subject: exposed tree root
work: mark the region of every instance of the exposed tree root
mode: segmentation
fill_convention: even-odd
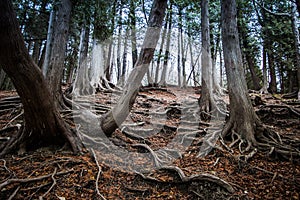
[[[248,152],[252,149],[254,149],[251,153],[246,156],[247,160],[252,157],[257,152],[254,152],[255,149],[266,152],[269,152],[269,155],[275,153],[282,156],[287,159],[291,157],[300,157],[300,150],[290,145],[283,143],[282,139],[279,134],[271,130],[271,129],[264,125],[258,120],[256,123],[255,129],[253,133],[246,133],[251,136],[247,138],[243,137],[239,133],[235,131],[238,125],[237,125],[232,122],[228,122],[223,130],[222,135],[226,136],[230,135],[232,140],[231,143],[226,148],[232,148],[233,146],[238,144],[238,148],[241,154]],[[299,144],[300,146],[300,141]]]
[[[180,177],[181,183],[188,183],[200,181],[205,181],[212,182],[227,190],[228,192],[233,193],[234,191],[233,187],[227,182],[224,180],[218,177],[208,173],[203,173],[190,176],[186,176],[183,171],[179,167],[175,166],[162,166],[158,169],[161,170],[167,170],[169,171],[176,172],[179,177]],[[164,182],[166,181],[162,181],[154,177],[145,175],[139,172],[134,172],[136,173],[142,177],[143,179],[158,182]]]
[[[45,175],[33,178],[21,179],[9,179],[0,184],[0,191],[5,187],[11,184],[16,183],[26,183],[40,181],[44,179],[46,179],[53,176],[53,174],[49,174]],[[69,171],[64,171],[55,173],[55,175],[60,176],[58,175],[63,175],[73,172],[73,170],[67,170]]]

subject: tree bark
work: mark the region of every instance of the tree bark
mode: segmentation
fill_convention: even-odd
[[[51,51],[53,44],[53,25],[54,21],[55,11],[52,10],[50,14],[48,26],[47,40],[46,44],[45,57],[42,68],[43,72],[43,75],[46,77],[49,67],[49,64],[51,56]]]
[[[0,146],[1,156],[11,151],[16,148],[24,148],[33,149],[41,146],[53,144],[61,145],[68,141],[74,151],[81,151],[81,144],[76,136],[68,128],[60,116],[52,98],[50,91],[41,71],[31,58],[28,53],[22,36],[19,27],[13,8],[10,0],[3,0],[0,4],[0,64],[6,72],[11,78],[21,99],[24,109],[24,128],[13,138],[7,144]]]
[[[111,135],[127,117],[132,107],[137,95],[141,82],[149,67],[150,62],[153,58],[154,53],[160,34],[161,27],[163,22],[167,5],[167,0],[154,0],[152,6],[148,26],[142,47],[139,57],[135,66],[133,70],[130,74],[124,87],[123,92],[115,107],[103,117],[101,123],[101,127],[103,131],[107,136],[111,136]]]
[[[80,39],[79,52],[78,65],[77,74],[74,82],[73,93],[75,95],[88,95],[92,93],[92,88],[90,84],[90,80],[89,75],[87,58],[88,54],[89,33],[89,23],[84,23],[82,27]]]
[[[299,31],[297,23],[297,7],[300,4],[298,0],[296,6],[294,2],[291,2],[292,8],[292,28],[294,36],[295,47],[296,61],[297,69],[298,87],[298,93],[297,97],[299,101],[300,99],[300,46]]]
[[[201,61],[202,67],[202,76],[201,80],[202,84],[201,89],[201,95],[198,101],[199,101],[199,105],[201,113],[201,118],[205,119],[209,118],[207,114],[204,113],[209,113],[215,105],[212,92],[213,88],[212,87],[212,68],[211,51],[210,47],[209,20],[209,13],[208,8],[209,0],[202,0],[201,3],[201,25],[202,31],[201,29],[202,49]]]
[[[162,71],[160,80],[159,85],[166,86],[166,82],[167,70],[169,57],[170,51],[171,36],[172,28],[172,0],[170,3],[169,19],[168,24],[168,31],[167,35],[166,48],[164,57],[163,61],[163,69]]]
[[[135,2],[134,0],[130,0],[130,12],[129,17],[130,21],[131,39],[132,57],[132,67],[134,67],[137,60],[138,54],[137,49],[136,32],[136,20],[135,11],[136,5],[135,7]]]
[[[229,94],[230,100],[230,117],[223,131],[223,135],[226,135],[231,129],[242,136],[240,137],[252,144],[257,144],[254,135],[256,126],[260,121],[255,113],[249,97],[247,92],[247,88],[244,71],[242,63],[242,58],[239,41],[236,15],[237,17],[236,4],[236,0],[222,0],[222,6],[221,10],[222,14],[222,38],[224,53],[224,59],[228,83]]]
[[[64,64],[67,44],[68,37],[69,31],[70,16],[72,7],[72,4],[70,0],[61,0],[61,2],[58,6],[57,14],[54,22],[53,45],[51,52],[51,57],[48,71],[46,76],[49,84],[52,97],[57,106],[61,106],[64,105],[62,98],[62,92],[61,85],[63,77]]]

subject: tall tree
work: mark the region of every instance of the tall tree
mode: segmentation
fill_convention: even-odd
[[[55,103],[60,106],[64,105],[62,98],[62,90],[61,86],[63,75],[64,66],[66,50],[69,30],[70,19],[72,4],[70,0],[61,0],[61,2],[56,6],[58,6],[54,23],[53,42],[53,46],[51,50],[51,55],[48,72],[47,73],[47,78],[52,96]]]
[[[201,95],[199,99],[199,103],[201,114],[202,119],[207,119],[208,117],[207,113],[208,113],[213,110],[211,109],[216,106],[213,98],[212,89],[213,91],[212,82],[212,67],[211,52],[210,43],[209,22],[209,13],[208,8],[209,0],[202,0],[201,3],[201,25],[202,31],[201,29],[202,49],[201,61],[202,65],[202,80]]]
[[[150,63],[153,58],[154,52],[157,45],[160,34],[160,32],[165,14],[165,12],[167,5],[167,0],[154,0],[152,6],[148,22],[148,26],[141,50],[137,61],[135,66],[133,70],[130,74],[124,87],[123,92],[117,103],[115,107],[103,117],[101,123],[101,127],[103,131],[106,135],[110,136],[121,123],[125,120],[129,113],[132,107],[137,95],[142,80],[144,76],[148,70]]]
[[[239,41],[237,25],[237,21],[236,14],[237,16],[236,4],[236,0],[222,0],[222,38],[224,55],[224,59],[227,77],[230,101],[230,117],[228,122],[225,127],[223,133],[227,134],[229,130],[233,129],[236,133],[240,134],[242,138],[246,140],[252,144],[257,144],[254,136],[255,132],[255,127],[260,124],[260,120],[255,113],[249,97],[246,83],[244,71],[242,63],[242,58]]]
[[[81,145],[79,138],[68,128],[60,116],[51,95],[48,85],[43,76],[41,71],[29,55],[22,36],[19,27],[13,8],[12,4],[10,0],[3,0],[0,4],[0,64],[5,72],[9,75],[16,88],[17,91],[20,96],[24,109],[24,118],[25,122],[21,131],[6,144],[0,146],[0,155],[3,155],[11,151],[16,148],[25,149],[33,149],[45,145],[56,144],[60,145],[68,142],[74,151],[80,151]]]

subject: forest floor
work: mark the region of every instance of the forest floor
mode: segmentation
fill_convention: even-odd
[[[254,152],[245,162],[246,152],[242,155],[238,150],[238,144],[228,149],[218,141],[213,149],[205,156],[198,156],[204,143],[205,134],[215,122],[198,122],[192,117],[195,113],[188,109],[195,105],[199,96],[195,88],[181,89],[171,87],[166,89],[145,88],[140,91],[132,111],[122,128],[116,130],[112,137],[110,145],[118,147],[116,151],[122,149],[127,152],[133,152],[124,157],[120,154],[105,149],[111,148],[106,142],[100,142],[93,145],[86,142],[91,149],[80,155],[75,155],[65,149],[45,148],[19,155],[17,153],[0,158],[0,199],[130,199],[184,199],[188,200],[199,199],[300,199],[300,159],[291,157],[287,160],[267,152]],[[279,134],[283,139],[287,137],[300,142],[300,102],[282,99],[280,95],[276,96],[256,94],[251,94],[257,112],[265,125]],[[16,97],[16,92],[0,91],[0,131],[0,143],[16,132],[15,124],[22,124],[22,108]],[[110,108],[115,101],[115,97],[109,93],[99,93],[95,96],[90,98],[96,102],[93,106],[98,114]],[[69,116],[64,111],[63,115],[67,122],[74,126],[76,116]],[[159,151],[169,145],[167,157],[162,156],[167,150]],[[173,157],[169,163],[164,159]],[[223,100],[228,101],[226,96]]]

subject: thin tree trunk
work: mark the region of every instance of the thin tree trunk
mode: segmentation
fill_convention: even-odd
[[[159,84],[163,86],[166,86],[166,79],[168,63],[169,59],[171,38],[172,26],[172,0],[170,3],[169,15],[168,28],[167,38],[166,47],[164,58],[163,67],[163,68],[160,81]]]
[[[266,94],[268,93],[268,87],[267,72],[267,53],[265,47],[265,43],[263,46],[263,53],[262,51],[263,55],[262,59],[263,65],[263,86],[260,91],[261,93]]]
[[[177,71],[178,79],[177,77],[178,85],[180,88],[181,86],[181,52],[180,54],[181,50],[180,45],[181,45],[180,40],[180,31],[178,31],[178,38],[177,42],[178,40],[177,53]]]
[[[158,85],[159,75],[160,68],[160,64],[162,56],[163,49],[166,37],[166,35],[168,26],[167,22],[168,24],[169,13],[167,13],[167,14],[164,27],[162,34],[162,38],[160,46],[157,60],[156,65],[155,78],[154,82],[157,86]]]
[[[133,70],[130,74],[127,82],[124,87],[123,93],[117,103],[115,107],[103,117],[101,123],[101,127],[104,133],[109,136],[121,125],[128,115],[133,105],[140,87],[141,82],[149,67],[150,62],[153,58],[154,53],[160,34],[161,28],[165,14],[165,12],[167,5],[167,0],[154,0],[153,3],[149,19],[149,26],[147,30],[139,57],[135,66]]]
[[[121,48],[122,32],[122,7],[123,7],[121,2],[119,9],[118,27],[118,35],[117,52],[117,56],[116,54],[117,58],[117,81],[119,81],[121,77]]]
[[[274,63],[274,56],[271,48],[269,44],[268,46],[268,54],[267,52],[268,59],[268,63],[270,74],[270,80],[269,89],[271,93],[277,93],[277,81],[275,68]]]
[[[300,46],[299,31],[297,23],[298,19],[297,18],[297,8],[294,2],[291,2],[292,8],[292,26],[294,37],[295,46],[296,60],[297,69],[298,87],[298,100],[300,100]],[[297,1],[297,2],[299,6],[299,1]]]
[[[46,44],[45,57],[42,68],[43,74],[46,77],[49,67],[49,64],[51,56],[51,52],[53,44],[53,30],[54,24],[55,12],[53,9],[50,14],[48,26],[47,40]]]
[[[134,0],[130,0],[130,12],[129,16],[130,20],[131,39],[132,57],[132,67],[134,67],[137,60],[138,53],[137,50],[136,31],[136,20],[135,11],[136,5],[135,7],[135,2]]]
[[[127,55],[128,43],[129,29],[127,26],[125,36],[124,47],[123,51],[122,66],[121,84],[123,85],[125,82],[127,67]]]

